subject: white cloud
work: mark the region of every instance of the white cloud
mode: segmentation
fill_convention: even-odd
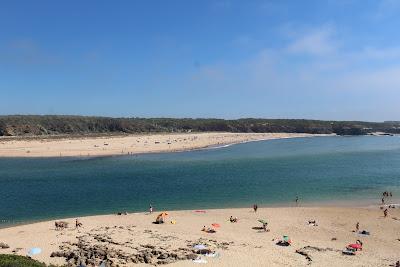
[[[314,29],[294,39],[294,41],[287,46],[287,51],[291,53],[301,54],[318,55],[318,56],[330,54],[337,50],[337,42],[333,40],[334,31],[333,27],[329,26],[325,26],[320,28]]]
[[[360,57],[370,59],[378,60],[397,59],[400,57],[400,47],[392,47],[380,48],[370,47],[366,47],[360,52]]]
[[[282,116],[314,117],[321,113],[324,118],[336,119],[345,118],[371,120],[387,119],[400,115],[400,109],[397,102],[400,96],[400,46],[386,47],[371,46],[367,44],[355,49],[354,44],[346,46],[345,39],[338,39],[333,26],[325,26],[304,32],[300,35],[289,34],[289,43],[277,48],[266,47],[255,52],[252,57],[228,64],[221,63],[204,66],[198,70],[196,76],[186,88],[191,88],[214,93],[227,93],[227,96],[234,95],[255,103],[263,103],[260,114],[274,114],[274,109],[278,110],[276,114]],[[245,44],[250,40],[245,38],[239,40]],[[303,58],[298,58],[299,54],[308,56]],[[239,46],[235,49],[244,49]]]

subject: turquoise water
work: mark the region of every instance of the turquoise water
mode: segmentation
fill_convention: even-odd
[[[217,208],[230,207],[245,207],[257,202],[260,206],[292,203],[297,194],[303,203],[316,203],[340,201],[367,201],[371,203],[377,202],[382,191],[389,190],[396,196],[400,196],[400,137],[384,137],[362,136],[360,137],[323,137],[274,140],[248,143],[215,149],[208,149],[189,152],[94,158],[4,158],[0,159],[0,218],[2,225],[46,219],[97,214],[114,213],[118,211],[145,211],[151,202],[156,210]]]

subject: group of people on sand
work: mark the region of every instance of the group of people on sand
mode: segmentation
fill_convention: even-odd
[[[383,206],[385,204],[385,200],[388,198],[392,198],[393,194],[392,196],[392,192],[385,191],[382,193],[382,197],[381,201]]]
[[[55,226],[56,230],[62,230],[66,228],[68,228],[68,222],[62,221],[55,221]],[[77,229],[83,226],[83,225],[77,218],[75,221],[75,229]]]
[[[235,223],[238,222],[238,218],[236,217],[230,216],[230,219],[229,219],[231,223]]]
[[[386,205],[385,204],[385,200],[386,202],[387,198],[392,198],[393,196],[392,192],[385,191],[382,193],[382,197],[381,201],[382,205]],[[383,209],[383,212],[385,219],[388,215],[388,208],[384,208],[383,206],[380,208]],[[394,209],[395,207],[395,205],[389,205],[389,208],[393,207]]]
[[[392,197],[392,192],[390,192],[386,191],[382,193],[382,196],[385,197]]]

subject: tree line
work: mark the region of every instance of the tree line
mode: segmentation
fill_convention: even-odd
[[[0,136],[46,136],[69,135],[114,134],[121,134],[175,132],[218,132],[271,133],[275,132],[298,133],[327,134],[334,133],[340,135],[362,135],[374,132],[383,132],[392,134],[396,134],[400,133],[400,122],[393,121],[383,122],[339,121],[307,120],[303,119],[267,119],[247,118],[232,120],[205,118],[194,119],[190,118],[120,118],[100,117],[57,115],[9,115],[5,116],[0,116]]]

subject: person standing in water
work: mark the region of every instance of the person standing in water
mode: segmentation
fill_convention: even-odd
[[[299,197],[297,195],[295,200],[296,204],[297,205],[298,205]]]

